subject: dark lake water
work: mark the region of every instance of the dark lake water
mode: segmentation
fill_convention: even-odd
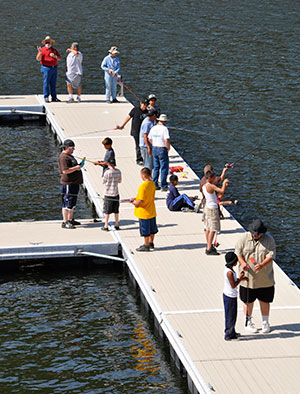
[[[299,193],[298,181],[300,144],[299,129],[299,63],[300,3],[293,1],[192,1],[178,2],[174,0],[140,1],[53,1],[49,3],[30,0],[26,2],[0,0],[1,12],[0,32],[1,39],[0,95],[36,94],[42,91],[41,73],[35,60],[36,46],[49,33],[56,41],[56,48],[63,54],[72,41],[79,41],[84,57],[84,93],[104,93],[104,86],[100,63],[111,45],[119,45],[123,80],[137,96],[142,97],[150,93],[157,94],[161,110],[169,115],[172,144],[201,177],[204,164],[211,163],[219,173],[226,162],[233,162],[245,155],[228,173],[230,180],[227,197],[239,200],[239,204],[230,211],[245,228],[256,217],[262,218],[277,242],[277,261],[293,281],[300,285],[300,257],[299,210],[297,204]],[[42,219],[59,219],[57,159],[59,151],[46,127],[26,126],[1,128],[0,198],[1,220]],[[30,291],[32,285],[21,278],[6,286],[16,286],[26,310],[26,292]],[[67,93],[64,78],[64,60],[60,65],[57,85],[58,93]],[[82,195],[77,215],[89,217],[93,214]],[[177,381],[171,388],[165,388],[165,392],[182,393]],[[171,372],[160,372],[153,378],[157,383]],[[141,384],[137,378],[135,392],[131,387],[128,393],[141,392]],[[12,291],[6,300],[13,310],[14,298]],[[88,276],[97,292],[97,275]],[[93,385],[98,373],[90,372],[90,384]],[[75,275],[71,281],[82,283],[82,275]],[[49,313],[59,321],[56,309],[51,307]],[[57,276],[56,281],[58,294],[63,283]],[[147,387],[143,392],[156,392],[157,388]],[[127,97],[136,105],[134,97],[128,93]],[[117,392],[112,385],[106,392]],[[56,393],[63,387],[58,383]],[[14,358],[13,353],[7,357]]]

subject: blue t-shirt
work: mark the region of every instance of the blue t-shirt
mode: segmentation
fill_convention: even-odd
[[[174,185],[170,185],[169,187],[167,196],[166,201],[167,206],[170,210],[172,203],[175,199],[176,198],[180,196],[180,194],[177,189]]]
[[[140,137],[139,146],[142,147],[147,147],[147,146],[144,141],[144,134],[146,134],[148,135],[151,129],[154,125],[154,124],[147,116],[143,121],[141,125],[140,132]]]

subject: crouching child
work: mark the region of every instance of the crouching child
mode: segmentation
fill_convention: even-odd
[[[189,197],[185,194],[180,194],[176,187],[178,184],[178,177],[175,175],[171,175],[169,179],[170,183],[167,196],[166,201],[167,206],[170,211],[180,211],[183,207],[188,208],[192,210],[194,210],[195,205],[193,201],[197,199],[197,197]]]

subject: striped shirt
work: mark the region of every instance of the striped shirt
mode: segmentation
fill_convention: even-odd
[[[105,186],[104,196],[118,196],[119,194],[118,187],[118,183],[121,183],[122,178],[121,177],[121,172],[119,169],[115,168],[114,169],[108,168],[105,172],[103,178],[103,183]]]

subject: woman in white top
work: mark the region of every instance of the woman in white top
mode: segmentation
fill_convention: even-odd
[[[207,255],[219,255],[219,254],[212,244],[215,234],[215,232],[220,230],[220,222],[218,206],[216,192],[219,193],[224,194],[229,183],[229,179],[225,179],[221,188],[218,187],[213,183],[216,176],[214,172],[208,170],[205,175],[208,182],[203,186],[203,191],[206,201],[204,212],[204,221],[206,237],[207,245],[206,251],[205,251]]]

